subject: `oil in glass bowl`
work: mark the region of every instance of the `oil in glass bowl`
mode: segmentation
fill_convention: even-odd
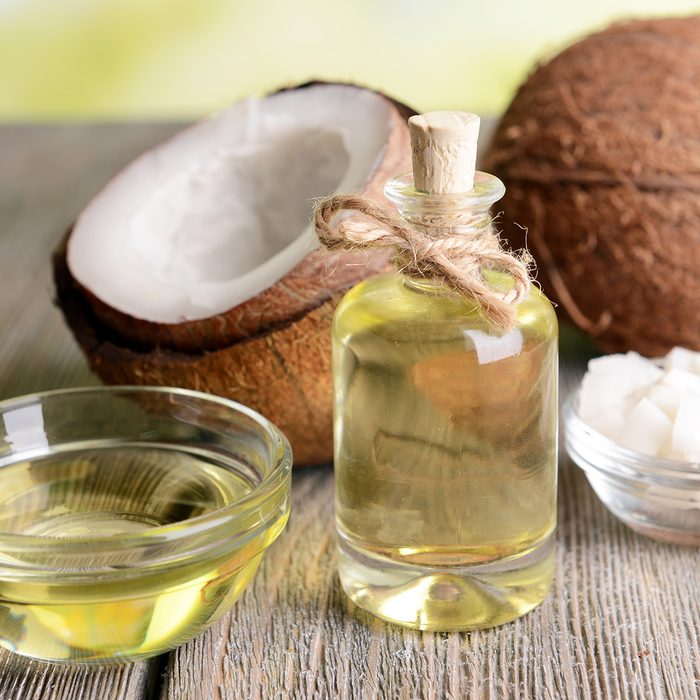
[[[196,636],[229,609],[252,578],[267,546],[282,532],[288,516],[288,484],[283,478],[271,499],[259,490],[265,478],[239,456],[213,445],[160,441],[125,442],[108,440],[72,447],[70,443],[33,457],[20,451],[18,462],[6,457],[0,473],[0,644],[23,655],[56,661],[98,662],[144,658],[166,651]]]

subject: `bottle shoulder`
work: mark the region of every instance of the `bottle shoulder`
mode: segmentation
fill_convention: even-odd
[[[388,333],[393,326],[403,334],[407,326],[415,329],[419,326],[424,326],[427,334],[432,336],[446,332],[458,335],[467,330],[480,331],[490,335],[498,334],[484,317],[478,304],[475,300],[427,282],[413,281],[397,271],[376,276],[362,282],[348,292],[337,307],[334,322],[334,333],[337,339],[347,338],[357,333],[375,332]],[[523,334],[556,339],[558,334],[557,318],[551,303],[534,284],[525,299],[518,304],[515,327]],[[503,273],[486,272],[487,281],[505,292],[513,282]]]

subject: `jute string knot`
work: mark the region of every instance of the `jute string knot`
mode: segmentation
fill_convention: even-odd
[[[473,298],[479,303],[486,318],[499,329],[506,330],[511,329],[515,321],[517,303],[527,295],[531,282],[528,270],[529,257],[526,253],[518,257],[502,249],[498,235],[490,225],[479,228],[475,224],[483,219],[483,215],[471,215],[429,216],[407,224],[364,197],[357,195],[333,195],[317,202],[313,218],[316,232],[322,244],[329,250],[391,248],[395,249],[394,262],[403,273],[413,278],[429,278],[443,280],[456,291]],[[513,288],[503,294],[487,284],[482,274],[483,269],[499,270],[508,274],[513,278]],[[361,215],[361,219],[355,217],[335,223],[335,217],[343,212],[354,212]]]

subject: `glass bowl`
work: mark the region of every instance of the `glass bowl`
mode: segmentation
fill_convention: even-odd
[[[292,456],[288,442],[274,424],[238,403],[192,391],[155,387],[99,387],[48,392],[0,402],[0,645],[23,655],[56,662],[103,663],[134,660],[159,654],[193,638],[229,610],[253,576],[265,551],[283,529],[288,517]]]
[[[700,464],[649,456],[628,449],[596,431],[583,421],[578,412],[579,395],[576,391],[567,401],[564,411],[564,435],[566,448],[571,459],[582,468],[595,492],[609,510],[632,529],[661,541],[687,545],[700,546]]]

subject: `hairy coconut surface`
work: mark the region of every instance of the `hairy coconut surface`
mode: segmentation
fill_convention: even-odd
[[[676,344],[700,350],[700,16],[626,22],[585,38],[535,70],[518,92],[499,125],[486,161],[486,168],[503,179],[508,189],[503,202],[505,235],[513,247],[523,247],[526,239],[537,261],[543,289],[560,303],[560,309],[608,351],[636,350],[647,355],[661,355]]]
[[[67,321],[93,369],[106,383],[181,386],[228,397],[254,408],[276,424],[289,437],[297,466],[329,462],[332,458],[332,393],[330,329],[333,312],[342,294],[357,282],[388,267],[387,256],[350,252],[331,254],[317,249],[317,239],[304,222],[297,230],[284,231],[284,225],[275,229],[287,237],[272,253],[283,257],[276,269],[282,275],[259,290],[254,264],[242,272],[251,273],[253,297],[239,299],[240,303],[208,316],[171,323],[140,318],[109,304],[75,274],[70,262],[69,248],[75,245],[75,228],[54,254],[54,276],[58,300]],[[378,94],[352,86],[337,86],[350,103],[356,93],[375,111],[364,113],[364,119],[382,119],[374,128],[376,153],[356,162],[355,173],[335,185],[351,184],[353,189],[388,205],[382,194],[384,182],[393,175],[410,169],[410,151],[406,118],[414,111]],[[136,161],[136,178],[127,170],[117,177],[115,190],[87,208],[81,236],[94,232],[107,213],[127,222],[135,199],[130,187],[138,183],[161,196],[148,180],[148,172],[162,161],[158,149]],[[186,274],[198,274],[196,267],[181,261],[176,245],[167,264],[184,265]],[[146,220],[151,227],[172,225],[172,219],[161,220],[156,206]],[[99,256],[98,267],[113,264],[96,243],[89,254]],[[310,194],[302,192],[302,200],[289,205],[311,210]],[[333,135],[315,146],[335,148]],[[318,83],[283,92],[318,90]],[[208,192],[202,217],[206,221],[210,211]],[[84,270],[85,250],[81,250],[78,268]],[[214,182],[214,195],[226,195]],[[145,307],[158,310],[160,299]],[[101,283],[88,264],[88,274]],[[259,169],[259,162],[250,162],[252,170]],[[111,235],[119,235],[119,227],[113,227]],[[289,152],[293,161],[299,153]],[[271,168],[280,176],[280,167]],[[213,184],[204,177],[204,186]],[[192,128],[185,132],[191,140]],[[144,236],[152,232],[141,228]],[[262,254],[261,266],[267,262]]]
[[[339,297],[331,297],[300,319],[284,328],[252,337],[215,351],[190,354],[163,348],[140,351],[124,345],[103,327],[67,268],[65,244],[54,253],[53,264],[57,297],[65,318],[87,358],[92,369],[107,384],[179,386],[228,397],[259,411],[280,428],[291,442],[296,466],[326,463],[332,458],[332,430],[330,352],[330,322]]]

